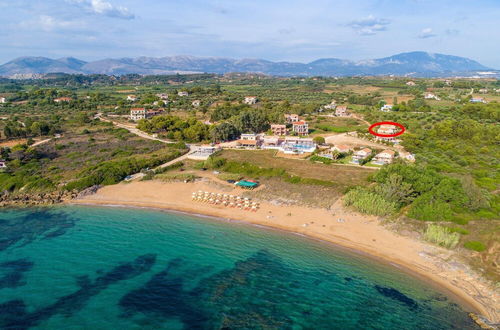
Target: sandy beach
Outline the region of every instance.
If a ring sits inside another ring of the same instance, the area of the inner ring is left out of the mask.
[[[74,204],[107,205],[118,205],[167,209],[228,219],[240,220],[254,224],[276,228],[309,236],[356,250],[403,268],[414,275],[424,278],[463,305],[466,310],[484,315],[490,322],[500,323],[500,295],[466,266],[454,261],[454,252],[430,245],[413,238],[399,235],[387,229],[379,223],[378,217],[362,215],[345,209],[340,200],[334,202],[330,209],[311,208],[300,206],[285,206],[265,201],[260,201],[260,209],[256,212],[247,211],[223,206],[204,203],[192,200],[192,193],[200,190],[212,192],[240,195],[244,192],[240,189],[228,186],[223,189],[207,180],[188,183],[151,181],[123,183],[101,188],[97,193],[69,201]]]

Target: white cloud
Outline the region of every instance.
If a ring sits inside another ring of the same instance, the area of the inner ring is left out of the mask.
[[[359,20],[352,21],[346,25],[355,30],[358,34],[367,36],[368,35],[374,35],[378,32],[385,31],[390,23],[388,19],[379,18],[369,15],[369,17]]]
[[[434,33],[432,28],[424,28],[420,33],[418,36],[418,38],[424,39],[436,37],[437,35]]]
[[[130,12],[128,8],[121,6],[116,6],[107,1],[103,0],[66,0],[69,2],[78,4],[87,10],[95,14],[124,19],[134,19],[135,15]]]
[[[25,21],[21,22],[19,26],[30,29],[40,29],[46,32],[49,32],[59,30],[64,30],[76,28],[83,26],[82,22],[76,21],[61,20],[52,16],[46,15],[40,15],[39,17],[33,20]]]

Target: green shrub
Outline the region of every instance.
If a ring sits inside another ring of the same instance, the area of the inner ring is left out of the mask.
[[[462,235],[468,235],[469,233],[469,231],[463,228],[459,227],[447,227],[451,232],[455,232],[458,233]]]
[[[161,174],[156,176],[156,178],[162,181],[168,182],[177,181],[193,181],[199,177],[195,175],[188,173],[179,173],[177,174]]]
[[[429,224],[426,229],[424,233],[424,239],[430,242],[449,249],[454,248],[458,243],[460,238],[460,234],[456,232],[452,232],[449,228],[433,224]]]
[[[328,165],[333,163],[333,161],[331,159],[324,157],[316,155],[314,155],[310,157],[309,160],[313,162],[318,162],[318,161]]]
[[[451,206],[447,203],[439,200],[434,200],[432,194],[427,193],[421,196],[414,201],[409,210],[408,215],[410,217],[418,220],[429,221],[451,221],[453,217],[452,212]]]
[[[481,252],[486,250],[486,246],[481,242],[477,241],[468,241],[464,243],[464,247],[470,250]]]
[[[381,196],[375,193],[366,190],[362,188],[357,188],[350,191],[345,195],[344,200],[344,204],[347,206],[353,206],[357,210],[364,213],[382,216],[391,214],[395,212],[397,208],[396,203],[387,201]]]
[[[171,165],[165,167],[159,168],[154,170],[154,174],[161,174],[169,171],[172,170],[180,168],[185,165],[184,164],[183,162],[178,162]]]
[[[218,177],[219,179],[224,180],[232,180],[237,181],[242,179],[243,177],[242,175],[235,173],[221,173]]]

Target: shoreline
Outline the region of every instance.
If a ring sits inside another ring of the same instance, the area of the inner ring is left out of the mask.
[[[181,213],[201,218],[209,218],[231,222],[240,222],[260,227],[278,230],[331,244],[337,248],[342,248],[397,268],[411,276],[415,276],[444,293],[462,306],[464,310],[484,316],[489,322],[498,323],[500,318],[499,314],[498,295],[495,291],[486,292],[484,285],[466,273],[449,270],[439,262],[450,256],[451,252],[392,232],[380,225],[376,217],[357,214],[344,209],[338,200],[333,206],[335,211],[334,217],[327,210],[302,206],[277,206],[262,200],[261,207],[257,212],[246,211],[192,201],[190,192],[200,190],[216,192],[223,192],[206,183],[166,183],[155,181],[125,183],[104,187],[95,194],[66,202],[65,204],[111,207],[127,207],[162,210]],[[338,223],[332,219],[342,217],[346,223]],[[239,191],[235,190],[229,193],[237,195]],[[304,221],[310,217],[315,221]],[[398,246],[397,252],[392,248]],[[331,224],[327,229],[326,224]]]

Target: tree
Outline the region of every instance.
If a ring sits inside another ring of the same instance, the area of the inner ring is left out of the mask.
[[[321,136],[317,136],[313,138],[313,142],[319,145],[321,145],[325,144],[325,138]]]
[[[42,127],[40,123],[38,122],[33,122],[31,126],[30,125],[30,130],[33,135],[36,135],[41,136],[42,134]]]
[[[212,141],[216,142],[223,141],[227,141],[236,139],[241,133],[233,124],[226,122],[220,124],[213,127],[211,131],[211,135]]]

